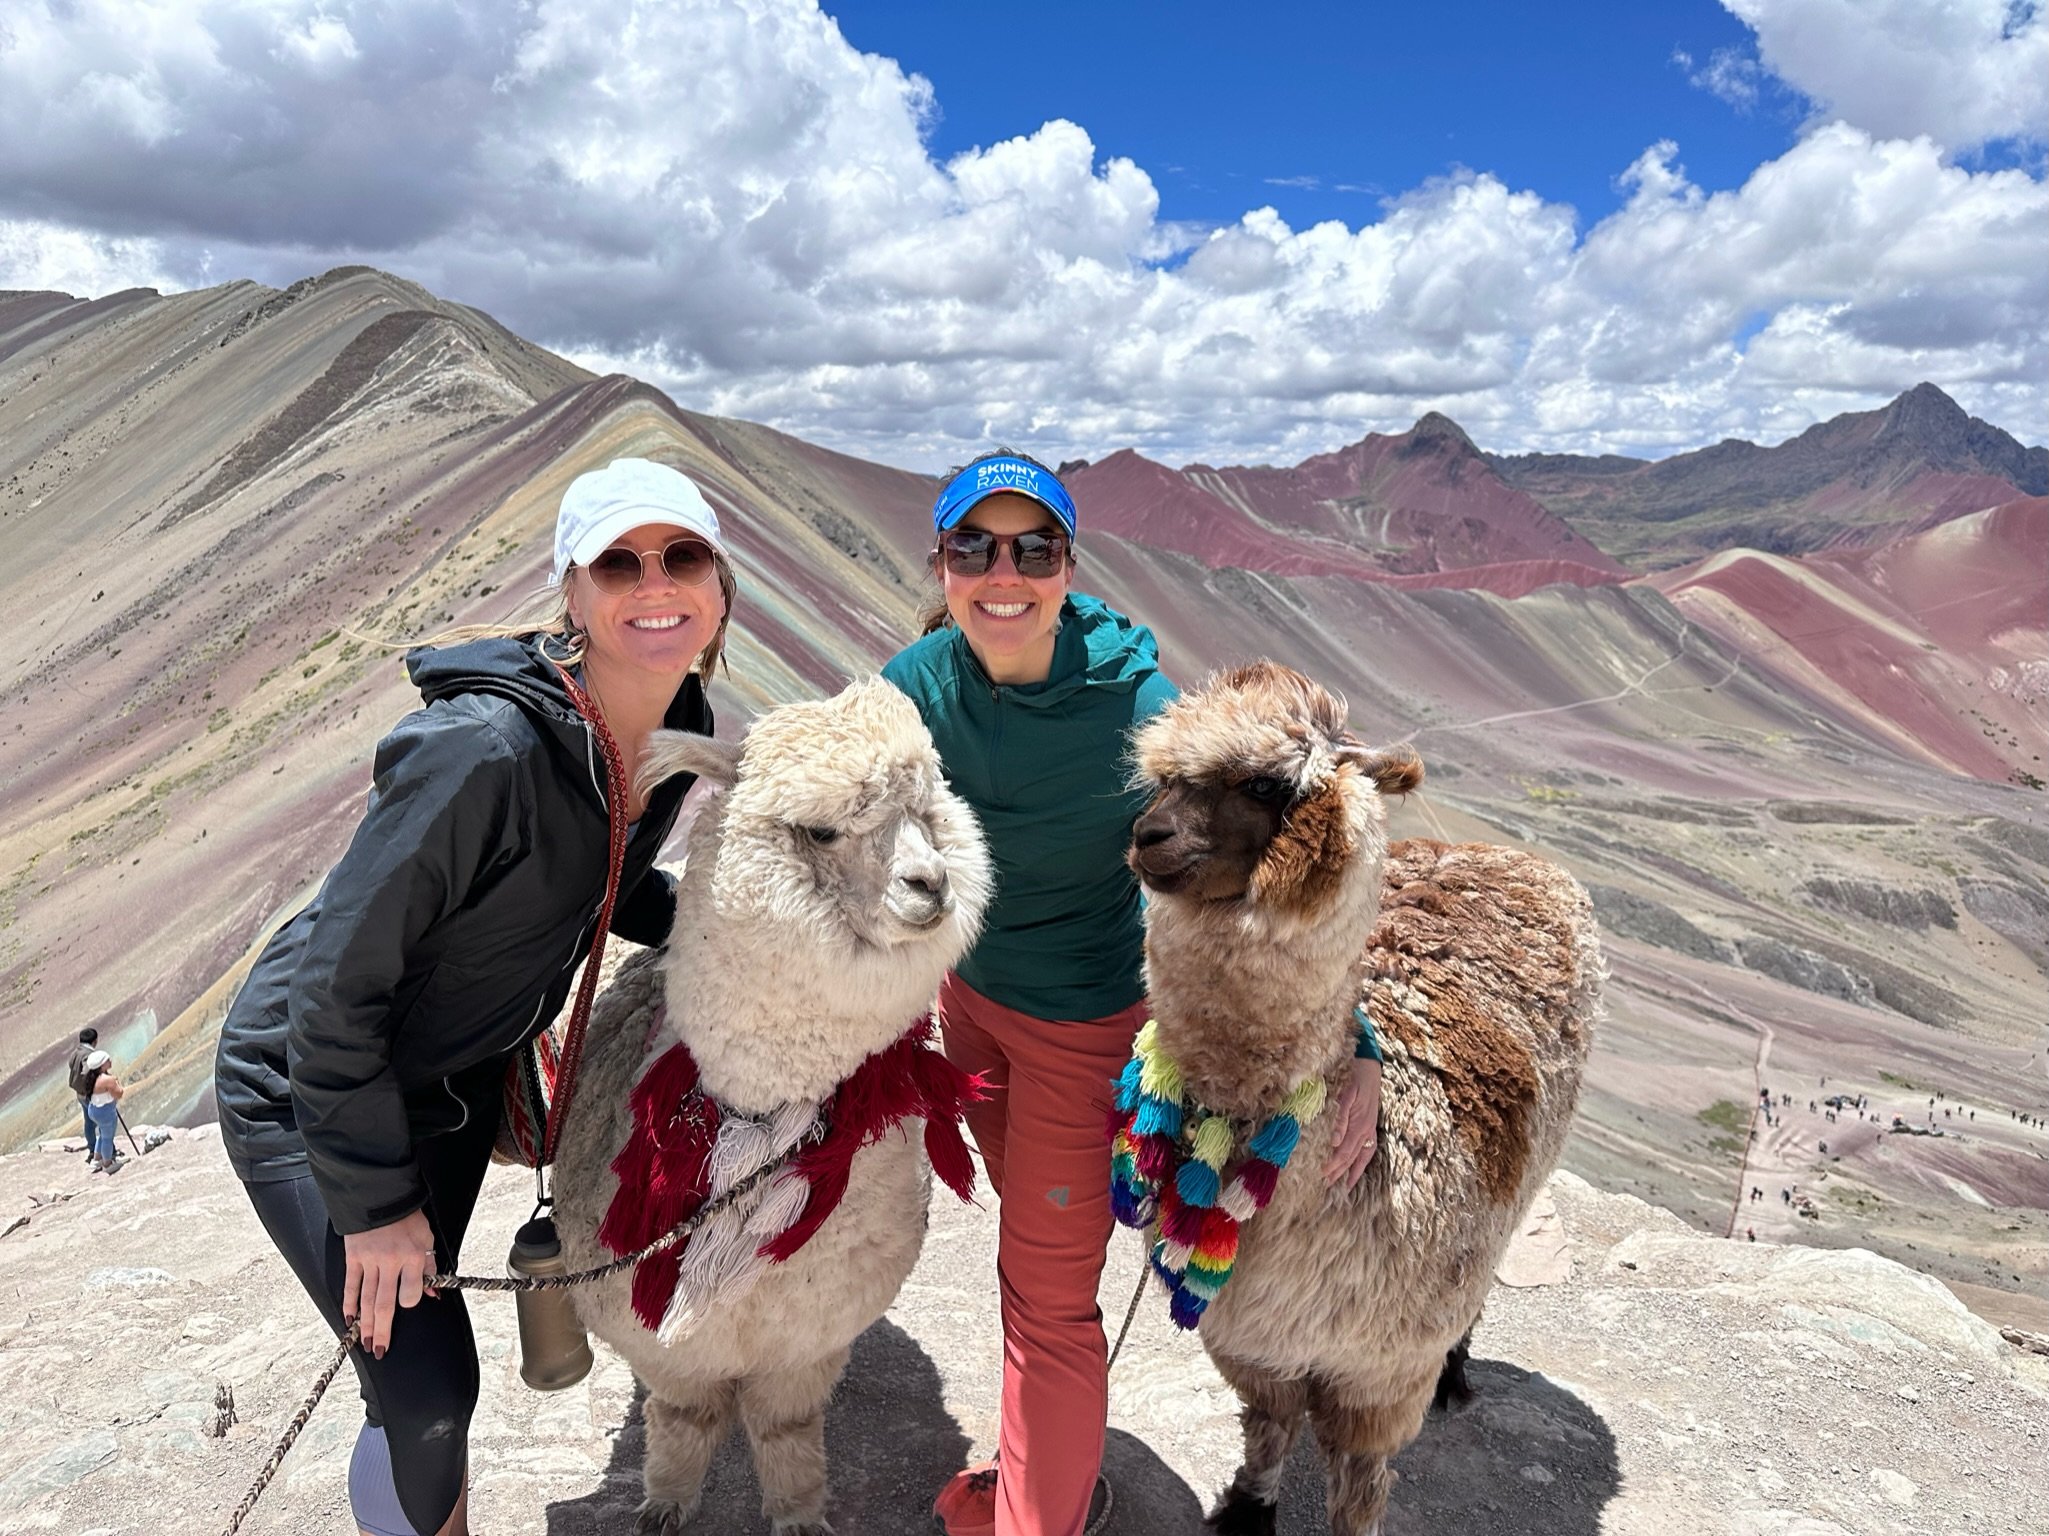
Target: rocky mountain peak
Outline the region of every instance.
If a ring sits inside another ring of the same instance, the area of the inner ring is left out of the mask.
[[[1411,446],[1417,450],[1427,447],[1477,455],[1479,451],[1463,428],[1448,416],[1431,410],[1419,418],[1408,434]]]
[[[1905,446],[1923,447],[1936,452],[1964,450],[1973,422],[1968,413],[1936,385],[1924,381],[1903,393],[1881,411],[1874,440],[1897,448]]]

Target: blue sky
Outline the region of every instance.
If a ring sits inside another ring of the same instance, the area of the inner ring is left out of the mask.
[[[826,7],[854,46],[887,55],[932,81],[940,108],[930,142],[940,158],[1030,132],[1051,116],[1084,124],[1101,154],[1129,156],[1153,174],[1165,218],[1225,222],[1266,201],[1296,228],[1328,218],[1354,225],[1379,217],[1376,201],[1463,166],[1572,205],[1587,224],[1621,205],[1617,176],[1652,142],[1674,140],[1693,183],[1709,190],[1733,188],[1794,141],[1806,105],[1781,87],[1744,110],[1689,82],[1682,52],[1700,69],[1719,51],[1747,48],[1751,30],[1714,0],[1640,0],[1636,3],[1278,3],[1085,4],[1056,0],[1021,7],[943,0],[844,0]]]
[[[1058,461],[1134,447],[1168,463],[1291,462],[1441,410],[1489,449],[1667,454],[1734,436],[1776,442],[1838,412],[1873,408],[1925,379],[2030,442],[2049,436],[2049,16],[2032,0],[1644,0],[1628,4],[994,4],[891,0],[473,0],[0,0],[0,288],[180,290],[247,278],[278,286],[347,261],[395,271],[596,369],[645,377],[691,408],[759,421],[884,462],[934,468],[998,439]]]

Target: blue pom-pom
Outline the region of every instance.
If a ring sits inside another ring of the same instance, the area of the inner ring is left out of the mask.
[[[1191,1330],[1196,1328],[1207,1305],[1203,1299],[1178,1286],[1170,1300],[1170,1316],[1175,1325],[1183,1329]]]
[[[1248,1150],[1251,1155],[1281,1167],[1285,1166],[1299,1139],[1300,1128],[1292,1115],[1280,1114],[1261,1127],[1248,1144]]]
[[[1163,1241],[1154,1243],[1150,1257],[1150,1266],[1154,1275],[1170,1292],[1176,1290],[1180,1282],[1180,1276],[1166,1265],[1163,1258],[1165,1245]]]
[[[1178,1136],[1182,1123],[1182,1109],[1180,1103],[1146,1095],[1139,1103],[1133,1126],[1134,1133],[1142,1135],[1155,1134],[1170,1137]]]
[[[1190,1206],[1205,1208],[1214,1206],[1220,1192],[1220,1185],[1217,1173],[1207,1165],[1190,1160],[1182,1165],[1176,1175],[1176,1189],[1184,1203]]]
[[[1154,1213],[1154,1203],[1139,1190],[1121,1180],[1115,1180],[1111,1189],[1111,1203],[1115,1221],[1127,1227],[1137,1228],[1149,1224]]]
[[[1135,1057],[1126,1064],[1117,1081],[1116,1107],[1127,1112],[1136,1108],[1141,1100],[1140,1078],[1143,1064]]]

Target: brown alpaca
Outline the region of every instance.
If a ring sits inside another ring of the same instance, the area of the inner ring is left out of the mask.
[[[1382,796],[1419,785],[1422,765],[1406,747],[1373,752],[1347,733],[1343,702],[1297,673],[1265,661],[1218,676],[1173,704],[1136,738],[1137,770],[1159,795],[1135,828],[1129,862],[1147,888],[1147,974],[1161,1048],[1181,1068],[1190,1098],[1240,1121],[1239,1144],[1306,1077],[1321,1075],[1333,1099],[1351,1068],[1359,1003],[1371,1016],[1385,1056],[1379,1154],[1351,1193],[1325,1186],[1332,1114],[1310,1120],[1268,1206],[1244,1224],[1231,1278],[1200,1319],[1204,1348],[1241,1398],[1246,1458],[1210,1520],[1223,1533],[1275,1532],[1282,1467],[1306,1416],[1328,1459],[1327,1510],[1335,1536],[1377,1533],[1394,1480],[1389,1460],[1414,1438],[1441,1382],[1458,1391],[1464,1347],[1507,1241],[1561,1152],[1599,1009],[1604,972],[1588,899],[1574,880],[1546,860],[1505,848],[1411,840],[1387,846]]]

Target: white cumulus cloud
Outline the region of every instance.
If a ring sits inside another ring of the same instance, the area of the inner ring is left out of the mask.
[[[1667,451],[1732,434],[1770,436],[1932,378],[1977,412],[2039,440],[2049,397],[2049,197],[2036,174],[1959,167],[1953,136],[1894,134],[1854,118],[1818,124],[1733,190],[1696,187],[1676,145],[1654,145],[1621,173],[1628,201],[1599,223],[1485,171],[1460,172],[1382,199],[1370,223],[1292,227],[1266,206],[1215,229],[1170,222],[1144,166],[1099,154],[1085,124],[1060,120],[941,161],[929,152],[933,89],[893,60],[858,52],[812,0],[414,0],[11,0],[0,27],[0,287],[193,286],[245,275],[280,284],[344,260],[390,267],[596,366],[639,372],[693,407],[749,417],[889,462],[937,466],[994,437],[1067,458],[1132,445],[1171,461],[1289,460],[1444,409],[1488,446]],[[1770,67],[1787,65],[1758,23]]]
[[[1826,116],[1838,118],[1881,137],[1928,137],[1952,150],[1968,150],[1999,139],[2040,141],[2049,135],[2049,15],[2033,0],[1723,0],[1724,7],[1754,29],[1762,65],[1813,100]]]

